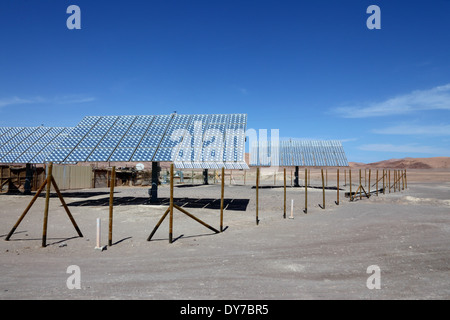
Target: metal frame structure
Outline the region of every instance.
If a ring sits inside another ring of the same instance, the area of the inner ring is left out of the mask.
[[[247,119],[247,114],[217,114],[183,115],[174,113],[170,115],[114,116],[87,116],[72,130],[68,136],[49,156],[46,160],[58,163],[91,162],[103,161],[138,162],[144,161],[159,162],[174,162],[176,169],[219,169],[223,166],[227,169],[249,169],[244,159],[245,151],[245,131]]]
[[[221,195],[221,202],[220,225],[220,231],[209,225],[193,215],[184,209],[175,204],[173,196],[174,192],[174,179],[173,175],[174,169],[174,164],[171,164],[170,169],[170,202],[169,206],[154,228],[149,236],[148,235],[147,241],[151,241],[152,238],[164,220],[169,214],[169,243],[173,243],[173,215],[174,209],[176,209],[216,233],[219,233],[223,231],[223,197],[224,193],[223,188],[224,184],[222,182]]]
[[[45,187],[46,187],[46,192],[44,212],[43,226],[42,243],[42,247],[46,247],[48,218],[51,184],[53,187],[58,196],[58,197],[68,216],[78,234],[79,237],[83,237],[83,236],[70,211],[66,204],[62,195],[52,174],[53,163],[49,163],[47,178],[44,182],[40,187],[16,223],[8,234],[5,240],[8,241],[31,208]]]
[[[348,161],[341,143],[336,140],[325,141],[317,140],[307,140],[290,139],[286,140],[280,140],[278,145],[272,146],[272,141],[264,140],[258,142],[254,142],[250,147],[250,166],[279,166],[283,167],[296,166],[316,167],[333,166],[348,166]]]
[[[46,159],[49,155],[69,134],[73,128],[67,127],[0,127],[0,163],[28,163],[33,164],[44,163]]]

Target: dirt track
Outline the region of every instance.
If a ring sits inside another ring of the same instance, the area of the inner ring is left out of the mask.
[[[226,185],[225,197],[229,206],[224,215],[225,232],[216,234],[178,211],[174,212],[174,243],[168,244],[168,218],[164,221],[150,243],[146,239],[167,207],[146,205],[147,188],[117,188],[115,196],[113,246],[104,251],[95,250],[96,218],[102,218],[102,244],[107,244],[108,206],[108,189],[97,189],[65,192],[67,204],[85,237],[78,237],[57,198],[51,198],[48,231],[48,246],[41,249],[41,240],[44,199],[40,197],[10,240],[4,239],[30,200],[30,196],[0,195],[0,299],[305,299],[450,299],[450,180],[447,172],[439,175],[444,182],[417,182],[412,177],[407,190],[349,202],[340,191],[340,206],[335,204],[336,190],[326,190],[326,210],[317,205],[322,202],[322,189],[308,188],[308,214],[303,214],[304,188],[288,188],[288,218],[290,214],[290,200],[294,199],[294,219],[283,219],[283,188],[260,188],[259,226],[255,222],[255,190],[249,185]],[[215,228],[219,228],[219,211],[216,204],[220,196],[220,185],[175,188],[175,197],[181,198],[178,203],[190,212]],[[66,282],[70,275],[66,269],[72,265],[79,266],[81,274],[81,289],[68,289]],[[366,269],[372,265],[379,265],[381,289],[368,289],[366,282],[369,276]],[[160,197],[168,197],[168,188],[160,187]],[[320,186],[319,181],[314,179],[313,184]]]

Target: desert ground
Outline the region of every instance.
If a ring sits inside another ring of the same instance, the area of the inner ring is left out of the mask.
[[[159,186],[159,197],[166,200],[153,206],[148,201],[148,187],[116,187],[114,195],[113,245],[103,250],[96,249],[96,218],[102,221],[101,245],[108,243],[109,189],[63,190],[64,198],[84,237],[78,236],[57,197],[51,196],[46,247],[41,247],[42,226],[45,197],[39,197],[8,242],[5,238],[33,196],[0,194],[0,299],[87,299],[250,300],[407,299],[450,299],[450,169],[407,169],[407,189],[375,194],[375,187],[371,185],[371,196],[350,200],[344,196],[349,190],[349,181],[344,185],[343,168],[340,172],[339,206],[337,202],[336,174],[334,169],[328,169],[325,210],[321,208],[323,199],[320,170],[312,170],[308,190],[308,211],[304,214],[305,192],[302,170],[300,177],[300,187],[291,187],[291,172],[287,173],[287,213],[283,219],[284,193],[282,171],[275,178],[271,170],[262,170],[259,194],[259,223],[256,225],[256,195],[254,170],[247,173],[244,186],[242,172],[234,173],[232,179],[225,179],[225,207],[223,219],[224,231],[217,234],[175,209],[173,220],[173,243],[168,242],[169,218],[165,219],[150,242],[146,240],[168,206],[169,188],[167,184]],[[204,185],[185,183],[174,187],[175,203],[214,228],[219,229],[220,183]],[[70,289],[67,283],[72,274],[68,266],[79,266],[80,288]],[[368,289],[368,279],[374,274],[367,269],[371,266],[379,266],[379,289]],[[352,191],[359,186],[358,169],[352,168]],[[367,171],[363,169],[363,182],[368,190]],[[293,199],[293,219],[289,218]],[[375,171],[371,175],[373,185]]]

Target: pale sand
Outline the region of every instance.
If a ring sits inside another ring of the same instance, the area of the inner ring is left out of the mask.
[[[128,203],[114,206],[113,246],[104,251],[95,250],[96,218],[102,218],[102,244],[106,246],[108,237],[108,207],[99,205],[108,202],[108,188],[65,192],[68,205],[85,201],[83,206],[70,206],[71,211],[85,237],[79,238],[56,197],[51,197],[48,228],[48,246],[41,249],[41,241],[44,198],[39,198],[10,240],[4,239],[31,199],[31,196],[0,195],[0,299],[261,299],[450,299],[450,172],[446,169],[420,170],[411,168],[408,172],[408,189],[351,202],[340,191],[340,205],[336,205],[337,190],[326,190],[326,210],[321,210],[322,196],[320,170],[311,172],[314,187],[308,188],[308,214],[304,214],[304,188],[287,188],[288,217],[292,198],[294,201],[294,219],[283,219],[283,187],[260,189],[259,226],[255,222],[254,169],[246,175],[247,185],[243,185],[243,172],[232,172],[237,185],[225,185],[225,198],[249,201],[244,211],[224,210],[224,233],[216,234],[178,211],[174,212],[174,243],[168,244],[168,218],[164,221],[151,242],[145,241],[167,207]],[[175,188],[175,197],[220,199],[220,185]],[[115,194],[116,202],[124,202],[125,197],[137,197],[136,202],[142,203],[147,196],[147,188],[133,187],[118,187]],[[190,213],[219,229],[219,209],[185,208]],[[368,290],[366,283],[368,278],[367,267],[378,265],[381,271],[381,289]],[[69,276],[66,269],[72,265],[79,265],[81,273],[81,289],[67,289],[66,282]],[[263,170],[262,185],[273,185],[273,174],[268,170]],[[335,169],[328,169],[328,187],[336,186]],[[353,190],[357,188],[358,170],[352,169]],[[168,186],[161,186],[160,197],[168,197]],[[282,174],[278,172],[276,184],[282,186]],[[348,191],[349,186],[343,187],[344,181],[341,170],[340,186]],[[291,181],[288,169],[288,186]]]

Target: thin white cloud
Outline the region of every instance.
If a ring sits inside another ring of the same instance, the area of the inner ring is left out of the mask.
[[[417,135],[438,136],[450,136],[450,125],[427,125],[429,126],[421,125],[412,125],[404,124],[406,125],[401,125],[384,128],[371,130],[372,132],[377,134],[400,135]]]
[[[16,96],[9,98],[0,98],[0,108],[14,105],[25,104],[45,103],[64,104],[76,104],[90,102],[97,100],[95,97],[86,96],[82,95],[68,95],[64,96],[57,96],[53,98],[36,97],[30,98],[21,98]]]
[[[360,138],[348,138],[344,139],[337,139],[343,143],[348,142],[356,141]]]
[[[77,95],[73,95],[69,96],[55,97],[53,101],[58,104],[74,104],[90,102],[97,100],[95,99],[97,98],[84,96]]]
[[[441,148],[432,146],[428,146],[412,145],[411,144],[405,145],[381,144],[365,144],[367,145],[362,145],[358,147],[358,149],[366,151],[386,152],[407,153],[431,154],[435,155],[444,156],[450,156],[450,150],[446,148]]]
[[[0,108],[3,107],[5,107],[11,105],[20,104],[33,103],[33,100],[20,98],[18,97],[14,97],[10,98],[6,98],[0,99]]]
[[[406,94],[397,96],[381,102],[377,102],[368,104],[339,107],[331,112],[345,118],[359,118],[376,117],[397,115],[410,113],[425,110],[450,110],[450,84],[445,85],[426,90],[419,90]]]

